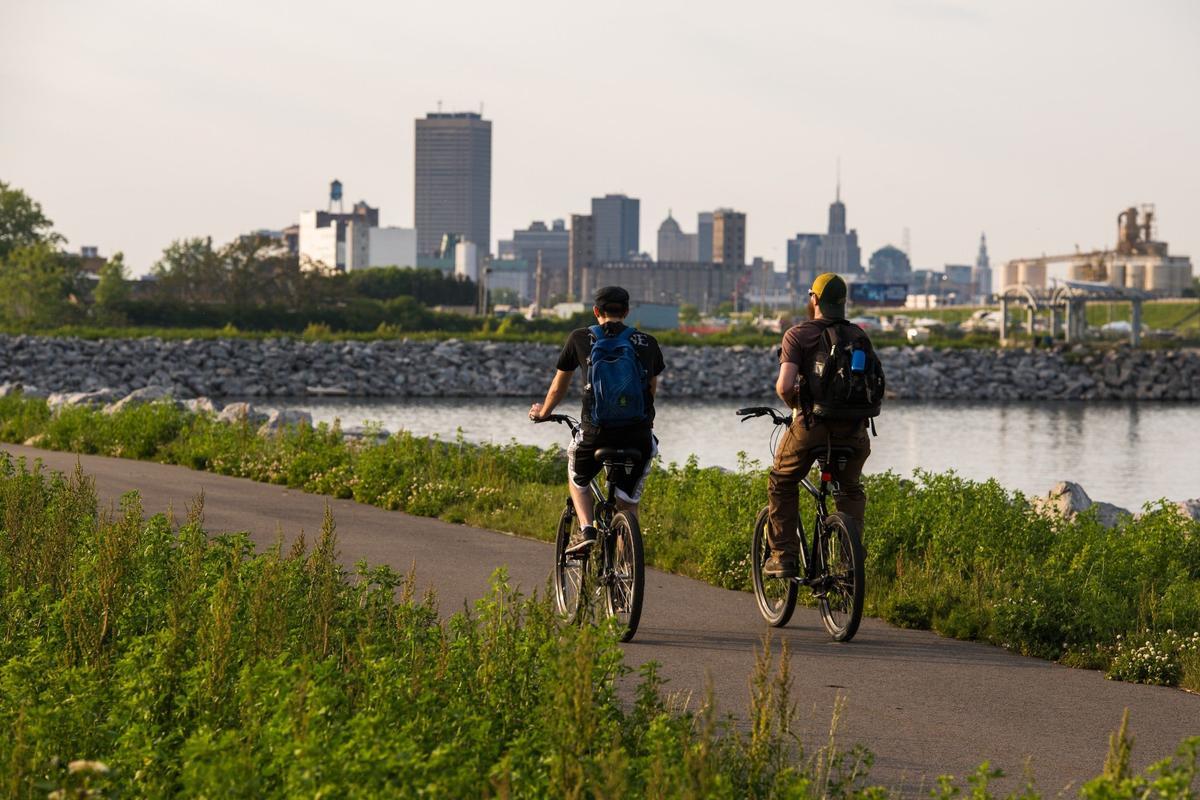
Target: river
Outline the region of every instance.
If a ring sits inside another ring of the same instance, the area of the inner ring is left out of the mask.
[[[867,471],[953,470],[970,479],[996,478],[1002,485],[1030,494],[1043,493],[1061,479],[1079,482],[1094,500],[1103,500],[1135,510],[1154,498],[1178,500],[1200,497],[1200,403],[1056,403],[971,404],[892,401],[879,419]],[[526,418],[528,404],[515,399],[418,398],[389,400],[303,399],[288,406],[309,410],[317,422],[341,419],[344,427],[374,421],[393,432],[403,429],[422,436],[455,437],[459,428],[468,441],[502,443],[512,441],[543,446],[567,444],[567,429],[557,425],[532,425]],[[682,462],[694,453],[700,464],[737,468],[740,452],[769,465],[771,424],[762,418],[741,424],[732,412],[740,406],[769,404],[766,399],[718,402],[662,399],[655,424],[664,461]],[[571,400],[561,410],[578,415],[578,400]]]

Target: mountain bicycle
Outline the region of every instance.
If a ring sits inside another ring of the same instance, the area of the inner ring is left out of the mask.
[[[606,487],[602,491],[598,478],[593,478],[589,487],[595,502],[594,524],[598,532],[597,542],[581,554],[567,554],[567,550],[583,538],[574,504],[569,495],[560,518],[555,539],[555,564],[553,576],[553,591],[556,610],[563,619],[576,624],[601,621],[605,617],[616,618],[622,629],[621,642],[629,642],[635,635],[641,615],[645,580],[642,537],[636,514],[617,510],[615,498],[614,471],[622,468],[628,474],[640,465],[642,458],[639,450],[604,447],[596,449],[595,457],[603,466]],[[553,414],[534,422],[554,422],[567,425],[574,437],[580,430],[580,422],[567,415]]]
[[[853,638],[859,626],[863,610],[865,582],[864,551],[858,524],[842,512],[828,513],[827,500],[832,489],[836,491],[835,473],[844,468],[847,460],[855,455],[855,448],[840,446],[820,446],[812,451],[820,470],[820,483],[817,487],[805,476],[799,484],[815,498],[816,510],[811,543],[806,537],[802,520],[798,525],[800,574],[792,579],[764,575],[763,568],[770,555],[768,540],[769,507],[764,506],[756,517],[752,538],[751,565],[753,586],[760,613],[766,622],[775,628],[785,626],[794,612],[799,586],[808,586],[815,598],[824,627],[835,641],[846,642]],[[766,406],[739,409],[736,413],[745,420],[769,415],[776,426],[789,426],[792,417]]]

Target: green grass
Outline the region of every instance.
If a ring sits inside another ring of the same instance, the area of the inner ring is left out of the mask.
[[[515,594],[499,572],[488,595],[446,622],[430,597],[416,598],[413,577],[360,563],[349,573],[339,565],[334,521],[328,510],[315,542],[256,552],[245,534],[205,535],[198,502],[181,525],[161,514],[146,520],[136,492],[125,496],[116,512],[99,511],[93,484],[83,475],[50,475],[3,455],[0,463],[0,796],[16,798],[186,797],[488,797],[885,798],[889,791],[868,785],[871,755],[860,748],[842,749],[835,740],[807,756],[798,743],[787,647],[776,660],[764,646],[752,674],[748,730],[716,718],[711,695],[689,712],[666,695],[653,663],[641,668],[633,698],[622,700],[618,684],[628,673],[613,629],[559,627],[546,601]],[[1196,777],[1200,737],[1183,741],[1176,755],[1139,774],[1132,773],[1124,724],[1113,740],[1104,772],[1080,788],[1082,798],[1188,798]],[[1001,774],[984,764],[964,781],[941,777],[934,797],[993,797],[987,784]],[[1029,788],[1012,797],[1038,797]]]
[[[1170,302],[1150,302],[1143,304],[1142,322],[1144,326],[1158,330],[1167,330],[1193,337],[1200,332],[1200,299]],[[1087,307],[1088,325],[1099,326],[1111,321],[1130,321],[1133,315],[1130,303],[1089,303]]]
[[[1108,531],[1087,513],[1067,522],[1032,512],[1026,499],[991,481],[979,483],[952,474],[920,473],[908,478],[891,473],[867,477],[868,611],[898,625],[932,629],[945,635],[994,643],[1024,654],[1107,670],[1112,677],[1200,688],[1200,655],[1186,637],[1200,630],[1200,526],[1165,502],[1150,505],[1141,517]],[[426,516],[549,540],[565,500],[563,452],[526,446],[482,446],[398,434],[379,444],[345,443],[335,428],[302,426],[265,438],[246,425],[228,425],[163,404],[139,405],[110,416],[84,408],[65,408],[50,416],[44,402],[15,396],[0,399],[0,439],[17,442],[35,437],[39,447],[147,459],[282,485]],[[641,514],[649,564],[732,589],[749,589],[748,546],[751,524],[766,497],[766,472],[757,466],[730,473],[692,463],[655,468],[649,476]],[[1173,665],[1162,677],[1140,668],[1134,654],[1146,641],[1159,642]],[[1179,642],[1168,637],[1167,631],[1183,633]]]

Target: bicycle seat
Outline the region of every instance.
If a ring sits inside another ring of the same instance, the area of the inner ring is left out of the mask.
[[[597,447],[596,452],[595,459],[602,464],[623,464],[626,462],[638,462],[642,461],[642,451],[629,449],[629,447]]]
[[[838,446],[828,447],[823,445],[810,449],[810,455],[820,464],[824,467],[828,462],[841,468],[848,461],[856,456],[857,452],[856,448],[848,446]]]
[[[640,464],[642,460],[641,451],[634,449],[607,447],[597,448],[594,455],[595,459],[606,466],[625,465],[631,463]]]

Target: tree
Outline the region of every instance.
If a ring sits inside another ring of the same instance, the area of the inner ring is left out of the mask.
[[[125,320],[124,309],[130,297],[130,289],[127,279],[127,273],[123,260],[123,253],[119,252],[111,257],[99,271],[99,281],[94,293],[96,317],[101,321],[111,324],[123,324]]]
[[[21,190],[0,181],[0,262],[6,260],[9,254],[18,248],[40,244],[55,245],[65,241],[62,236],[52,231],[52,222],[43,213],[40,204],[33,200]]]
[[[679,312],[679,318],[681,323],[687,325],[692,325],[696,324],[700,321],[701,317],[699,310],[695,305],[685,303],[680,305]]]
[[[71,302],[76,270],[72,259],[63,258],[48,241],[17,247],[9,252],[0,268],[0,317],[7,323],[24,327],[46,327],[70,321],[75,315]]]
[[[152,273],[157,280],[157,292],[160,296],[189,303],[205,303],[220,302],[225,299],[226,276],[220,255],[213,249],[211,237],[177,240],[165,249],[161,258],[152,268]]]

